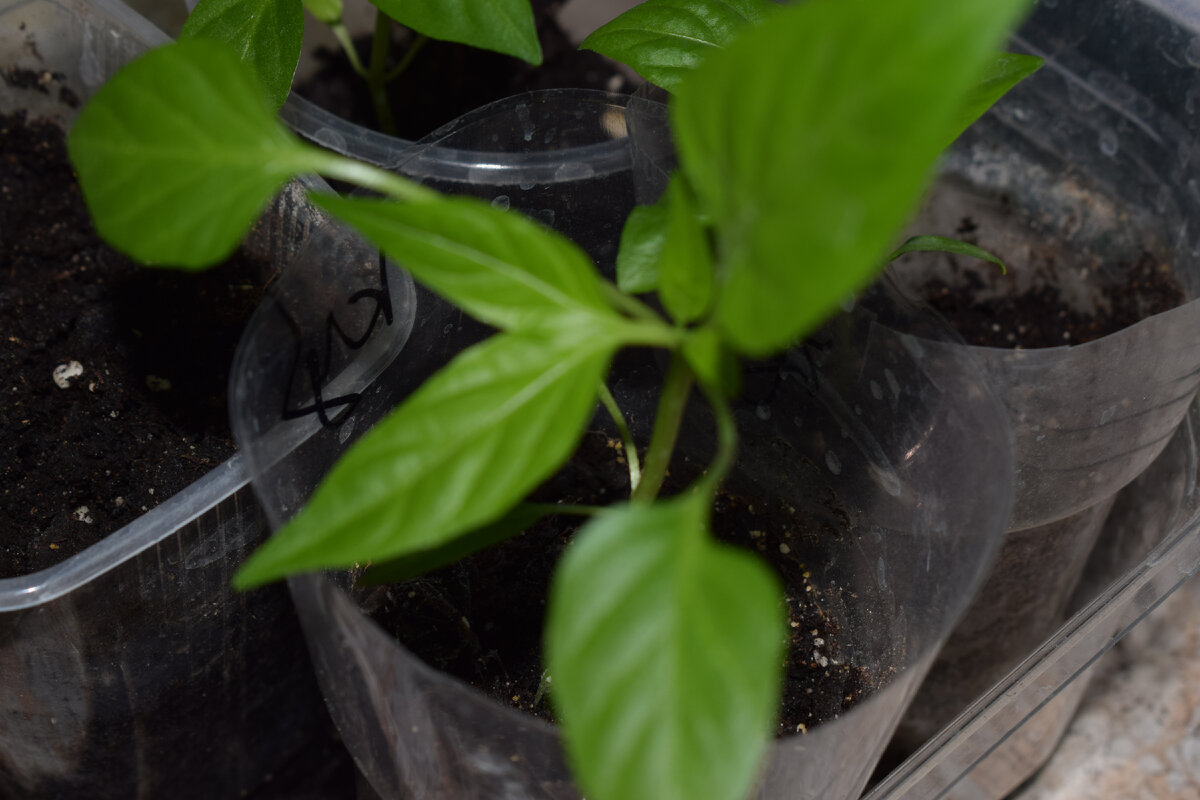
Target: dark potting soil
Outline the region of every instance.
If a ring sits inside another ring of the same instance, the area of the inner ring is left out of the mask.
[[[68,160],[62,129],[50,121],[27,122],[23,114],[0,118],[0,375],[0,578],[22,575],[50,566],[82,550],[192,483],[234,452],[224,403],[228,369],[240,332],[260,297],[271,266],[240,256],[206,273],[192,274],[141,268],[103,244],[95,233]]]
[[[553,569],[580,524],[578,517],[559,516],[543,520],[519,536],[448,567],[401,584],[373,589],[363,604],[376,620],[425,662],[476,687],[505,704],[549,720],[553,713],[542,689],[541,640],[547,594]],[[801,558],[805,536],[838,536],[838,531],[807,528],[803,535],[791,510],[781,503],[764,504],[728,490],[719,496],[714,512],[713,529],[724,541],[758,551],[778,571],[786,588],[791,643],[778,734],[800,733],[849,709],[880,682],[846,660],[839,645],[842,635],[837,618],[827,610],[841,605],[844,587],[817,583]],[[590,431],[569,464],[536,493],[535,498],[545,502],[609,504],[630,495],[622,443],[604,432]]]
[[[953,284],[934,278],[921,286],[921,295],[972,345],[1003,348],[1042,348],[1082,344],[1119,331],[1155,314],[1170,310],[1188,301],[1184,289],[1172,274],[1170,266],[1147,252],[1134,263],[1114,270],[1121,277],[1094,281],[1097,294],[1094,310],[1083,311],[1072,307],[1054,284],[1052,276],[1024,291],[1003,291],[992,298],[976,294],[984,285],[977,272],[964,270],[960,273],[962,280]],[[1017,272],[1025,265],[1009,263],[1009,274],[998,277],[990,276],[995,287],[1015,286]],[[957,235],[969,241],[976,225],[970,218],[963,218]],[[1052,270],[1054,257],[1046,254],[1045,259]],[[998,269],[988,264],[984,269]]]
[[[560,0],[533,0],[532,5],[544,62],[536,68],[519,59],[452,43],[430,40],[403,73],[388,86],[390,104],[397,128],[396,135],[415,141],[465,113],[486,104],[523,92],[559,88],[585,88],[627,93],[634,88],[610,60],[590,51],[581,51],[571,43],[556,21]],[[322,65],[312,78],[296,85],[293,89],[304,98],[342,118],[371,129],[379,126],[364,80],[353,71],[341,50],[322,49],[315,54]],[[396,25],[392,46],[393,58],[403,54],[410,32]],[[370,36],[355,41],[365,64],[370,51]]]

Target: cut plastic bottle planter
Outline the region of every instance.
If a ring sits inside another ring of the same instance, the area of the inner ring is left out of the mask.
[[[100,543],[49,569],[0,581],[0,797],[199,798],[237,797],[255,788],[324,729],[323,709],[294,610],[284,588],[236,596],[229,587],[234,569],[267,534],[266,519],[250,491],[241,461],[237,456]],[[0,3],[0,66],[63,73],[62,82],[82,101],[125,62],[166,38],[122,5],[106,0],[5,0]],[[290,192],[265,216],[248,245],[280,264],[313,224],[299,193]],[[74,112],[55,95],[0,83],[0,112],[24,109],[31,118],[49,117],[67,126]]]
[[[867,698],[839,718],[779,740],[770,753],[757,797],[853,798],[862,790],[899,714],[985,568],[1009,504],[1009,436],[1000,411],[979,381],[973,363],[886,327],[900,316],[921,327],[929,319],[885,287],[808,343],[749,377],[752,397],[736,412],[743,429],[743,459],[734,481],[787,502],[811,520],[830,516],[820,499],[834,493],[847,512],[836,533],[805,539],[798,557],[810,566],[814,581],[844,586],[841,607],[830,609],[844,633],[845,656],[874,676]],[[379,414],[394,404],[473,336],[456,310],[422,292],[414,292],[394,267],[380,274],[378,255],[348,239],[333,238],[315,247],[279,283],[251,324],[239,349],[233,397],[237,439],[255,474],[255,486],[276,526],[294,513],[337,454]],[[555,727],[512,710],[422,663],[359,610],[347,575],[294,577],[290,583],[334,719],[365,777],[380,795],[430,798],[579,797],[566,768]],[[466,191],[532,214],[577,237],[601,264],[610,257],[635,194],[627,106],[589,93],[558,92],[503,100],[451,124],[397,167],[440,188]],[[282,420],[280,408],[317,408],[311,374],[288,378],[297,352],[323,352],[329,313],[356,339],[375,312],[349,300],[367,276],[386,281],[395,326],[383,327],[357,352],[338,346],[320,370],[321,399],[343,398],[354,410],[323,423],[316,412]],[[643,418],[660,376],[655,370],[614,374],[614,394]],[[712,427],[693,420],[681,441],[701,452]],[[970,486],[975,501],[967,505],[952,500]]]

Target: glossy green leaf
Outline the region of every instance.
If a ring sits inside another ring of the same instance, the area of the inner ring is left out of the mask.
[[[1002,260],[990,252],[972,244],[959,240],[938,236],[925,235],[911,237],[888,257],[886,261],[891,262],[903,255],[916,252],[941,252],[960,255],[984,260],[999,266],[1002,273],[1006,273],[1006,267]]]
[[[952,123],[945,145],[948,145],[989,109],[1017,84],[1037,71],[1045,63],[1043,58],[1022,54],[998,53],[993,58],[981,80],[974,85],[966,97]]]
[[[314,150],[299,142],[277,122],[269,102],[251,73],[224,45],[197,38],[159,48],[132,62],[97,92],[78,116],[68,138],[69,152],[98,232],[111,244],[141,262],[198,268],[220,261],[233,250],[281,184],[312,163]]]
[[[519,535],[541,519],[554,513],[554,506],[547,504],[520,503],[497,520],[468,532],[437,547],[409,553],[370,567],[359,581],[359,585],[370,586],[402,582],[456,562],[476,552]]]
[[[966,98],[992,63],[997,47],[1028,6],[1030,0],[892,0],[810,0],[773,13],[770,23],[749,29],[727,48],[716,52],[677,89],[672,124],[684,170],[718,233],[718,276],[716,318],[725,336],[743,353],[761,356],[782,348],[820,323],[845,296],[864,285],[881,266],[891,243],[923,193],[935,161]]]
[[[317,20],[327,25],[332,25],[341,21],[343,10],[342,0],[302,0],[304,8]]]
[[[288,96],[300,56],[304,27],[303,6],[301,0],[200,0],[187,19],[180,34],[180,40],[203,38],[226,43],[253,69],[267,89],[275,109],[280,108]]]
[[[598,517],[581,530],[560,563],[551,587],[545,641],[554,705],[575,774],[589,800],[743,800],[751,789],[778,711],[785,632],[782,592],[774,575],[755,555],[716,542],[706,532],[707,495],[700,493],[656,504],[621,507]]]
[[[743,27],[759,23],[777,7],[769,0],[647,0],[612,20],[589,35],[581,45],[628,65],[649,81],[672,90],[685,75],[696,67],[712,52],[728,45]]]
[[[456,42],[517,57],[535,65],[541,64],[542,55],[529,0],[380,0],[371,0],[374,5],[396,21],[434,39]]]
[[[713,298],[714,280],[712,258],[707,233],[698,219],[694,201],[682,177],[677,172],[668,185],[666,192],[668,220],[667,235],[663,245],[659,263],[659,293],[664,306],[676,322],[685,325],[699,318],[708,310]]]
[[[586,255],[569,240],[520,215],[498,209],[475,199],[432,196],[423,201],[399,204],[378,200],[321,195],[313,198],[316,203],[351,225],[413,274],[415,278],[486,323],[505,329],[522,327],[541,317],[579,309],[615,315],[606,303],[598,273]]]
[[[572,452],[596,404],[597,388],[619,343],[590,315],[560,318],[556,331],[501,333],[459,355],[364,436],[335,465],[304,508],[249,559],[235,578],[235,585],[245,589],[292,573],[371,562],[431,550],[498,518],[561,465]]]
[[[667,233],[668,217],[665,205],[661,202],[655,205],[635,207],[627,218],[622,232],[616,265],[618,287],[627,293],[636,294],[651,292],[658,288],[659,276],[658,262]]]

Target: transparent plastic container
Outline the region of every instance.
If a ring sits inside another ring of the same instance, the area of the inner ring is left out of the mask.
[[[902,727],[906,747],[933,737],[869,796],[873,798],[1000,798],[1035,772],[1053,751],[1086,686],[1085,668],[1195,569],[1192,459],[1195,394],[1200,376],[1200,246],[1192,221],[1198,217],[1195,49],[1200,10],[1192,4],[1145,2],[1062,2],[1040,4],[1015,40],[1014,48],[1046,57],[1048,64],[963,137],[946,161],[945,175],[919,228],[952,235],[965,215],[977,221],[1000,209],[1018,220],[985,244],[1018,253],[1016,281],[1025,287],[1054,272],[1061,292],[1078,308],[1093,302],[1092,281],[1118,280],[1143,257],[1168,265],[1191,301],[1086,345],[1035,350],[973,348],[1013,418],[1019,472],[1011,529],[994,572],[940,660]],[[997,277],[982,269],[972,276],[985,294]],[[968,273],[942,272],[949,282]],[[1037,248],[1054,242],[1049,258]]]
[[[843,632],[842,654],[872,677],[864,701],[838,718],[778,740],[761,777],[757,797],[853,798],[861,791],[902,709],[989,562],[1010,502],[1010,437],[1001,411],[982,384],[973,361],[956,349],[895,332],[902,318],[909,329],[944,331],[926,312],[883,283],[801,348],[749,370],[745,403],[737,409],[744,454],[730,483],[738,495],[777,498],[795,508],[798,517],[835,529],[792,545],[819,586],[839,586],[827,609]],[[464,322],[460,312],[420,290],[409,294],[401,274],[348,235],[313,242],[252,321],[239,348],[231,394],[235,432],[273,525],[293,514],[334,458],[375,419],[457,351],[484,333]],[[436,798],[576,797],[554,727],[516,712],[422,663],[362,613],[365,596],[350,588],[351,575],[295,577],[289,581],[334,720],[360,769],[380,796]],[[599,259],[610,253],[635,196],[631,141],[624,106],[589,93],[551,92],[494,103],[446,127],[396,168],[405,175],[436,167],[429,184],[506,203],[567,230]],[[613,393],[636,420],[649,421],[662,370],[654,359],[613,373]],[[613,170],[542,169],[553,141],[569,148],[568,157],[595,145],[627,150]],[[684,460],[700,463],[712,442],[712,426],[700,412],[688,418],[681,438]],[[392,324],[369,327],[377,304],[354,301],[381,284],[386,274]],[[331,354],[319,374],[293,372],[305,352]],[[323,421],[318,409],[332,397],[353,403]],[[534,150],[507,155],[500,170],[487,147]],[[331,318],[346,335],[327,348]],[[970,491],[972,504],[952,500]]]
[[[53,567],[32,574],[0,580],[0,797],[204,798],[244,796],[329,726],[292,603],[282,586],[249,595],[233,594],[229,584],[235,567],[267,534],[266,518],[250,490],[242,459],[235,456],[184,490],[90,548]],[[0,3],[0,65],[61,73],[60,82],[84,100],[120,66],[165,37],[121,4],[107,0],[5,0]],[[257,255],[285,261],[314,224],[299,188],[293,186],[257,227],[248,245]],[[0,83],[0,111],[26,110],[31,118],[49,118],[67,127],[76,109],[57,95]]]

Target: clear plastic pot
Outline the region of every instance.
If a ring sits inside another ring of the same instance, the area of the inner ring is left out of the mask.
[[[845,636],[841,652],[873,678],[864,701],[839,718],[779,740],[762,775],[757,797],[857,797],[902,710],[989,561],[1011,500],[1009,439],[1002,414],[961,351],[895,330],[937,330],[937,323],[885,283],[795,352],[749,369],[745,403],[737,409],[745,453],[731,482],[742,493],[784,499],[802,516],[832,530],[794,544],[817,584],[843,588],[829,608]],[[453,308],[419,289],[410,295],[400,271],[380,271],[378,256],[348,236],[318,240],[274,289],[274,297],[258,311],[240,346],[232,387],[235,432],[273,525],[293,514],[335,457],[374,420],[459,349],[484,334]],[[360,769],[380,796],[436,798],[576,797],[554,727],[505,707],[422,663],[363,614],[349,574],[295,577],[289,581],[332,714]],[[449,126],[428,143],[428,153],[481,153],[488,143],[560,143],[589,148],[585,121],[604,150],[624,149],[619,168],[604,173],[538,170],[546,152],[509,155],[506,166],[527,160],[531,168],[495,170],[490,156],[430,183],[509,203],[566,230],[603,261],[616,238],[635,195],[629,137],[624,106],[562,92],[535,98],[524,96],[487,107]],[[613,374],[613,392],[636,420],[649,420],[660,367],[652,360]],[[713,434],[701,411],[685,420],[683,454],[700,464]],[[393,319],[364,338],[377,303],[356,302],[386,274]],[[360,347],[327,347],[330,318]],[[309,354],[333,352],[318,372],[292,371]],[[334,397],[353,403],[333,410],[323,422],[316,410]],[[428,160],[418,152],[398,169],[411,175]]]
[[[1050,281],[1071,305],[1085,310],[1096,302],[1096,285],[1124,281],[1145,258],[1168,266],[1189,299],[1200,289],[1200,251],[1191,222],[1200,212],[1195,176],[1197,123],[1194,114],[1194,72],[1189,65],[1197,12],[1164,11],[1154,2],[1062,2],[1040,4],[1017,38],[1013,48],[1046,56],[1048,63],[962,138],[947,159],[943,178],[914,230],[953,236],[968,217],[981,244],[1009,258],[1011,278],[939,257],[899,267],[898,274],[917,285],[932,273],[949,283],[973,281],[980,297],[1012,279],[1022,288]],[[1140,561],[1150,546],[1180,533],[1186,517],[1165,516],[1164,504],[1179,509],[1182,497],[1155,500],[1143,483],[1137,492],[1117,495],[1152,464],[1179,428],[1200,384],[1200,302],[1192,301],[1086,344],[1029,350],[971,347],[1010,414],[1016,438],[1017,479],[1012,521],[994,571],[935,667],[901,727],[904,748],[929,739],[1051,637],[1075,610]],[[1031,774],[1052,751],[1057,734],[1006,763],[1016,783]],[[1074,705],[1061,702],[1041,717],[1041,729],[1061,732]],[[1146,515],[1169,519],[1114,539],[1110,529]],[[984,779],[984,796],[998,797],[1005,782]]]
[[[234,568],[267,535],[267,523],[250,489],[242,461],[235,456],[183,491],[85,551],[41,572],[0,580],[0,797],[207,798],[244,796],[327,729],[327,722],[291,600],[281,587],[252,595],[235,595],[229,587]],[[0,65],[62,74],[57,80],[82,101],[126,61],[166,39],[123,5],[107,0],[25,0],[0,2]],[[313,222],[295,186],[260,222],[248,245],[256,254],[282,262],[302,240]],[[67,126],[76,110],[68,95],[18,88],[0,80],[0,111],[26,110],[30,117],[49,118]]]

